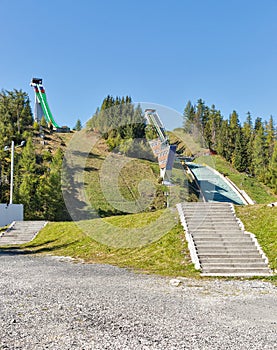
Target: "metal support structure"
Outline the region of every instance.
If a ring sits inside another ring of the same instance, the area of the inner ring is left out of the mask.
[[[157,134],[157,139],[149,140],[150,147],[151,147],[154,154],[158,159],[160,170],[160,175],[163,179],[163,183],[170,182],[170,180],[172,173],[177,145],[170,145],[169,141],[166,134],[165,129],[159,116],[155,109],[145,109],[145,118],[149,124],[153,126]]]

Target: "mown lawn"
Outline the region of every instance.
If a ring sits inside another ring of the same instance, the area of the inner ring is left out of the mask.
[[[269,207],[265,205],[256,205],[252,206],[236,206],[236,210],[237,216],[241,219],[245,226],[246,230],[255,234],[259,243],[269,260],[270,266],[273,269],[277,270],[277,207]]]
[[[162,187],[158,182],[159,174],[158,164],[147,160],[125,157],[121,155],[108,152],[104,140],[100,140],[94,147],[87,160],[85,171],[85,188],[86,194],[92,206],[100,216],[104,216],[117,215],[128,211],[126,207],[132,201],[133,212],[147,211],[152,206],[158,209],[163,208],[165,199]],[[143,200],[139,199],[143,196]]]
[[[104,263],[132,269],[142,272],[167,276],[181,276],[198,278],[200,275],[191,263],[189,253],[182,226],[171,221],[172,216],[166,214],[166,210],[159,211],[111,217],[103,219],[97,219],[79,222],[77,226],[74,222],[65,222],[49,223],[37,236],[33,241],[21,246],[25,251],[36,254],[49,254],[63,256],[69,256],[90,263]],[[269,260],[270,266],[273,270],[277,270],[277,208],[264,205],[235,206],[237,215],[243,222],[247,230],[255,234],[262,248]],[[168,225],[169,229],[164,235],[161,230]],[[136,236],[132,238],[132,229],[142,228],[133,232]],[[276,281],[276,275],[268,279]],[[10,249],[9,246],[1,249]]]
[[[140,233],[144,231],[143,227],[148,225],[157,221],[157,215],[164,215],[164,209],[157,212],[144,213],[90,220],[80,224],[83,230],[78,226],[72,222],[56,223],[49,223],[38,235],[33,241],[21,247],[33,253],[49,253],[53,255],[68,256],[79,259],[83,259],[86,262],[111,264],[121,267],[130,268],[142,272],[170,276],[176,276],[195,277],[199,276],[190,260],[188,249],[181,224],[174,224],[170,230],[155,241],[155,233],[151,232],[150,243],[139,246],[137,243],[135,247],[129,248],[122,248],[101,243],[101,239],[106,239],[106,222],[115,229],[118,227],[124,229],[141,227]],[[156,237],[159,237],[159,232],[156,232]],[[97,236],[97,240],[92,238]],[[159,226],[156,230],[160,230]]]

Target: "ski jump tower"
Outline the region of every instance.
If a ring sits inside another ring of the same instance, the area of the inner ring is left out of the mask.
[[[59,129],[58,125],[54,119],[48,104],[46,96],[45,91],[42,84],[42,79],[38,78],[33,78],[31,81],[30,85],[34,88],[35,94],[35,106],[34,111],[35,121],[39,122],[41,120],[42,116],[44,116],[47,123],[52,125],[54,128]]]
[[[150,146],[154,155],[158,157],[158,161],[160,169],[160,175],[163,179],[164,182],[170,182],[170,179],[175,158],[175,156],[177,145],[170,145],[167,137],[165,131],[165,129],[160,119],[158,114],[155,109],[145,109],[145,117],[148,123],[153,126],[157,134],[157,138],[149,141]]]

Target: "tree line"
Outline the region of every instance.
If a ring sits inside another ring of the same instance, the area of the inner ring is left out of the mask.
[[[105,139],[110,151],[117,149],[116,150],[128,156],[135,157],[146,158],[148,159],[152,157],[151,151],[148,144],[145,139],[146,135],[146,122],[141,107],[133,104],[130,96],[113,98],[109,94],[103,101],[100,108],[97,109],[95,113],[86,125],[86,129],[92,131],[100,133],[104,139]]]
[[[47,148],[38,153],[36,143],[42,133],[51,133],[43,119],[39,125],[34,122],[29,98],[26,92],[14,89],[13,91],[0,91],[0,201],[7,204],[9,200],[10,168],[10,153],[4,150],[5,146],[10,146],[12,139],[18,146],[23,140],[27,141],[25,147],[16,149],[15,156],[14,203],[24,203],[25,219],[69,220],[69,217],[63,199],[61,187],[61,172],[63,156],[63,152],[60,147],[51,153]],[[200,98],[194,106],[189,100],[184,110],[183,117],[185,131],[191,133],[197,132],[200,142],[205,143],[210,150],[222,156],[238,170],[256,178],[272,188],[277,194],[277,152],[276,129],[271,116],[267,122],[260,117],[253,120],[249,112],[244,123],[240,122],[238,115],[234,110],[228,119],[224,119],[220,111],[213,105],[209,108]],[[86,129],[99,133],[105,138],[110,150],[117,148],[120,152],[131,156],[150,159],[151,151],[146,141],[153,130],[146,125],[143,113],[139,105],[135,107],[130,96],[114,98],[108,95],[103,101],[101,106],[87,123]],[[77,120],[76,129],[81,128],[81,123]]]
[[[206,106],[203,100],[199,99],[195,105],[188,101],[184,110],[183,117],[183,125],[185,132],[197,134],[200,142],[204,143],[207,148],[223,157],[229,162],[240,172],[245,172],[250,176],[256,177],[257,179],[270,187],[277,193],[277,148],[276,131],[272,115],[267,122],[258,116],[253,122],[252,115],[248,112],[245,120],[242,124],[236,111],[232,112],[228,119],[224,119],[220,111],[213,105],[210,107]]]

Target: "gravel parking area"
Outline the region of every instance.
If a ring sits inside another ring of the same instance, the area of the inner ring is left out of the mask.
[[[56,257],[44,257],[13,253],[0,252],[1,275],[0,300],[0,349],[84,349],[156,349],[168,350],[179,349],[225,349],[276,349],[277,337],[277,288],[270,283],[254,280],[204,280],[182,279],[182,284],[177,287],[170,284],[170,278],[166,278],[144,275],[106,265],[83,264]]]

